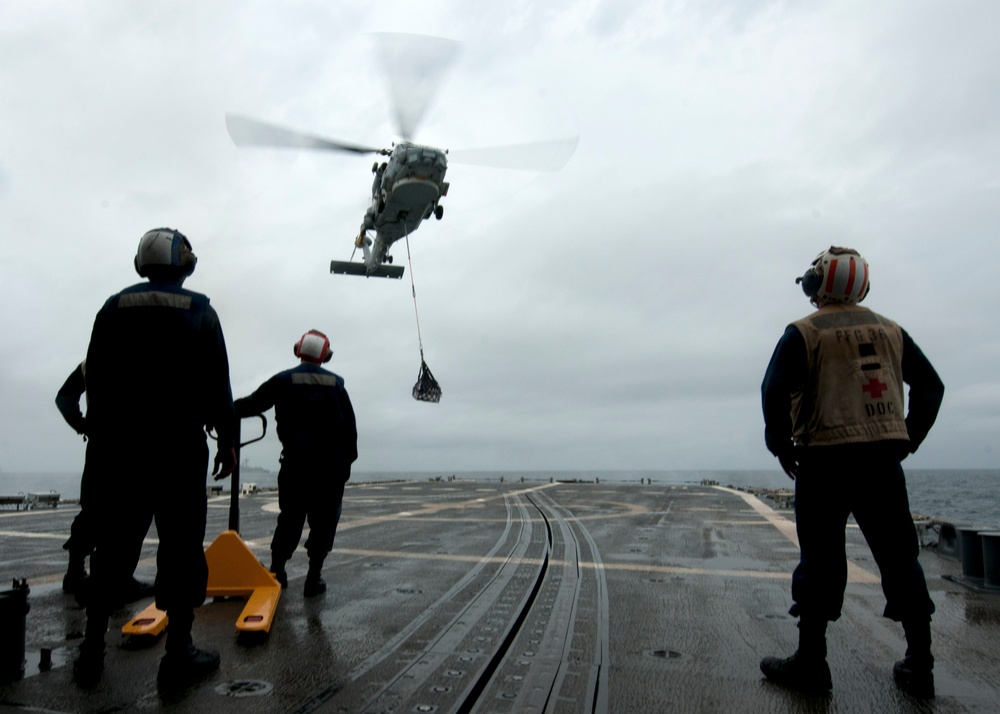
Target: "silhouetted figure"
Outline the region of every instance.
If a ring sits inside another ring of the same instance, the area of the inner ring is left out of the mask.
[[[197,260],[186,237],[176,230],[164,228],[150,231],[141,237],[134,263],[138,273],[149,280],[127,288],[109,298],[96,316],[86,360],[88,465],[100,479],[99,500],[86,503],[95,520],[96,548],[92,557],[92,591],[87,608],[87,628],[74,671],[80,685],[94,685],[102,674],[108,617],[121,603],[122,585],[134,571],[151,520],[155,519],[159,543],[157,550],[156,605],[169,615],[165,653],[159,666],[158,683],[164,687],[181,687],[219,667],[219,654],[196,649],[191,634],[195,608],[205,601],[208,570],[203,548],[207,510],[206,478],[209,459],[205,428],[213,426],[219,436],[215,468],[221,478],[232,472],[236,464],[234,441],[236,422],[232,403],[227,352],[219,319],[206,296],[182,288],[182,283],[194,270]]]
[[[320,366],[332,357],[329,340],[323,333],[311,329],[293,347],[294,355],[300,359],[299,366],[274,375],[249,396],[235,401],[238,417],[256,415],[274,407],[278,435],[282,445],[281,463],[278,479],[280,512],[271,545],[272,557],[270,569],[284,588],[288,583],[285,565],[297,548],[307,519],[310,531],[305,546],[309,559],[309,567],[304,586],[304,595],[310,598],[327,590],[321,575],[324,560],[332,548],[341,513],[345,485],[350,477],[351,465],[357,458],[357,429],[354,411],[342,378]]]

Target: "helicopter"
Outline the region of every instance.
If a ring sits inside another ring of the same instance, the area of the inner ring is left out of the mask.
[[[398,33],[375,33],[390,91],[398,134],[403,138],[389,149],[360,145],[301,132],[232,113],[225,114],[228,133],[237,146],[258,146],[370,154],[387,158],[372,165],[371,201],[354,240],[354,250],[362,249],[364,262],[344,261],[331,260],[331,273],[376,277],[401,278],[404,273],[403,267],[393,265],[389,249],[398,240],[406,238],[431,216],[441,221],[445,212],[440,200],[447,196],[449,185],[445,178],[450,158],[459,163],[530,170],[558,170],[568,162],[575,150],[579,137],[514,145],[454,151],[413,143],[411,139],[448,67],[455,57],[459,43],[441,38]]]

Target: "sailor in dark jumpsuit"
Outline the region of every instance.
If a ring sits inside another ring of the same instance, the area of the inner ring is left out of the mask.
[[[96,549],[91,559],[92,592],[88,602],[86,632],[74,670],[80,685],[94,685],[101,676],[109,616],[120,604],[121,585],[133,572],[151,521],[155,519],[159,544],[157,550],[156,605],[168,615],[167,640],[157,679],[161,687],[180,687],[219,668],[219,654],[196,649],[192,641],[193,610],[205,601],[208,573],[204,552],[207,505],[206,482],[208,459],[205,427],[214,427],[218,434],[218,452],[215,463],[220,478],[235,469],[234,439],[236,424],[231,395],[227,352],[218,316],[205,296],[180,287],[194,269],[197,260],[185,235],[165,227],[147,232],[140,240],[135,262],[136,271],[150,282],[136,284],[109,298],[96,317],[87,356],[88,434],[87,465],[100,480],[100,499],[87,503],[95,522]]]
[[[90,556],[94,549],[93,527],[88,516],[89,512],[85,509],[92,479],[88,474],[86,463],[81,477],[80,496],[81,509],[71,525],[70,537],[62,547],[69,552],[69,566],[63,581],[63,591],[67,593],[75,593],[84,589],[87,578],[85,559]],[[84,361],[71,373],[57,393],[55,403],[68,424],[86,440],[86,419],[80,408],[80,399],[86,391]]]
[[[825,642],[826,623],[840,618],[847,578],[844,530],[852,513],[871,549],[879,568],[886,601],[884,616],[902,622],[907,642],[906,656],[894,666],[894,679],[901,688],[922,698],[934,695],[929,619],[934,610],[918,558],[918,542],[909,507],[901,460],[918,449],[936,419],[945,388],[930,362],[905,331],[890,320],[857,305],[869,292],[868,264],[851,249],[833,248],[820,255],[799,282],[818,310],[787,327],[774,352],[761,386],[766,444],[795,484],[795,512],[801,559],[792,577],[792,615],[799,617],[799,649],[787,659],[766,657],[760,667],[768,679],[789,687],[813,693],[827,693],[832,687]],[[904,416],[903,382],[909,387],[908,407]]]
[[[329,341],[323,333],[313,330],[303,335],[292,349],[301,362],[299,366],[274,375],[249,396],[235,401],[236,414],[240,417],[256,415],[274,407],[278,434],[282,447],[278,480],[279,492],[279,516],[271,544],[272,560],[270,568],[283,587],[287,587],[286,564],[298,546],[305,522],[309,523],[309,534],[305,546],[309,559],[309,567],[304,586],[304,596],[312,597],[325,591],[326,585],[321,576],[324,560],[332,548],[341,513],[345,484],[350,477],[351,465],[357,458],[357,429],[354,411],[342,378],[320,366],[332,357]]]
[[[85,462],[80,489],[80,509],[71,526],[70,537],[62,547],[69,552],[69,562],[67,572],[63,580],[63,592],[77,595],[80,601],[85,601],[88,579],[85,562],[95,548],[92,518],[90,512],[86,507],[87,502],[95,500],[100,497],[91,491],[100,484]],[[85,362],[81,362],[69,376],[59,390],[55,399],[57,407],[68,424],[86,440],[86,418],[80,408],[80,399],[86,393]],[[136,580],[133,576],[122,598],[123,602],[130,602],[153,595],[153,584]]]

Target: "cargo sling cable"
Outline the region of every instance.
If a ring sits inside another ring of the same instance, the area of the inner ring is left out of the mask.
[[[413,300],[421,361],[421,365],[417,381],[412,390],[412,395],[416,400],[436,403],[440,401],[442,391],[426,363],[424,356],[416,298],[412,264],[408,236],[410,232],[406,231],[406,239],[407,255],[411,280],[411,289]]]

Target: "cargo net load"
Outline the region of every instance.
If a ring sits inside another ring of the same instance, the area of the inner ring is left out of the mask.
[[[440,401],[442,392],[440,386],[434,377],[423,358],[418,376],[417,381],[413,388],[412,393],[413,398],[420,401],[431,402],[436,403]]]

